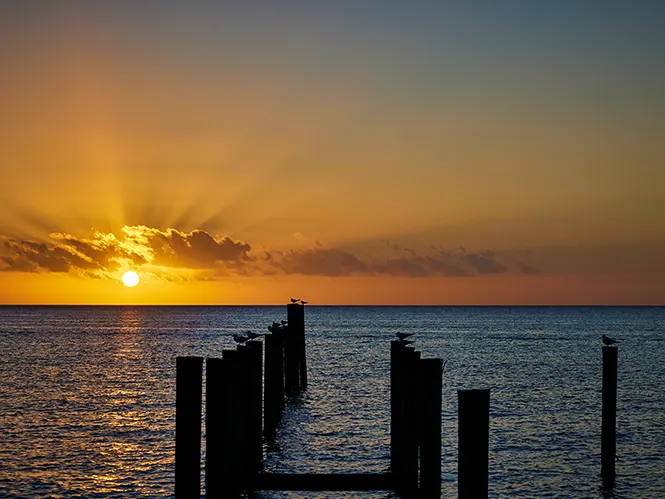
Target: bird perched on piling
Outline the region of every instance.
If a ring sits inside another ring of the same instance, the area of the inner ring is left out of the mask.
[[[618,341],[611,338],[610,338],[604,334],[602,336],[602,342],[607,346],[608,346],[619,343],[618,342]]]
[[[283,326],[288,324],[288,321],[286,320],[281,320],[281,325],[283,325]]]
[[[237,343],[241,344],[244,343],[250,339],[250,338],[241,334],[233,334],[232,336],[234,341]]]
[[[246,331],[245,335],[246,335],[248,340],[252,340],[262,336],[262,334],[249,331]]]
[[[273,321],[272,325],[268,326],[268,331],[272,333],[283,331],[286,326],[286,321],[282,321],[281,323],[274,321]]]
[[[295,303],[294,304],[299,302],[301,300],[299,299],[292,298],[290,299],[291,303]]]
[[[401,340],[406,340],[406,338],[407,338],[414,335],[416,333],[407,333],[397,332],[396,334],[400,341]]]
[[[305,305],[309,302],[302,300],[300,300],[300,304],[303,305]]]

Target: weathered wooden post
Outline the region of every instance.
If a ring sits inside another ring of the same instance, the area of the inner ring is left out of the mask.
[[[247,390],[246,347],[235,350],[223,350],[223,374],[225,378],[225,391],[226,395],[223,433],[222,437],[225,443],[224,447],[222,476],[224,496],[232,498],[240,497],[245,480],[249,472],[248,446],[247,405]]]
[[[602,416],[601,455],[601,475],[603,483],[603,487],[607,489],[614,487],[616,474],[615,473],[616,447],[616,417],[617,395],[617,378],[618,348],[613,346],[604,346],[602,350],[603,357],[602,396]]]
[[[488,497],[489,432],[489,411],[490,389],[481,390],[458,390],[458,499],[482,499]]]
[[[419,392],[418,379],[419,364],[421,353],[410,347],[405,347],[404,387],[402,411],[403,453],[404,451],[403,465],[401,483],[401,490],[408,494],[413,494],[418,488],[418,452],[419,418],[419,400],[417,396]]]
[[[397,340],[391,341],[390,362],[390,436],[391,470],[398,475],[400,466],[401,446],[403,440],[401,430],[401,413],[403,385],[403,360],[404,346]]]
[[[201,443],[202,389],[202,373],[203,359],[199,357],[176,357],[176,408],[175,463],[175,495],[177,499],[200,498],[200,467]]]
[[[266,439],[274,439],[276,435],[276,429],[282,413],[284,405],[284,356],[283,333],[279,331],[265,336],[265,361],[264,394],[265,405],[264,414],[264,435]]]
[[[294,339],[297,356],[299,383],[299,391],[304,390],[307,386],[306,344],[305,339],[305,335],[304,306],[300,304],[287,304],[287,318],[289,330],[293,332],[295,337]]]
[[[225,378],[224,361],[218,358],[207,358],[206,363],[206,454],[205,471],[206,497],[220,497],[224,491],[224,480],[225,456],[227,443],[224,437],[224,428],[228,426],[227,416],[229,408],[228,399],[225,388],[230,381]]]
[[[263,392],[262,394],[263,364],[263,342],[254,340],[246,343],[250,355],[249,362],[249,369],[248,382],[249,386],[248,393],[250,399],[248,403],[250,412],[247,424],[250,425],[251,455],[251,463],[254,470],[260,469],[263,459],[262,436]]]
[[[299,382],[298,352],[297,345],[297,339],[296,334],[289,324],[283,329],[284,345],[284,364],[285,386],[285,393],[289,398],[298,394],[300,389]]]
[[[442,359],[421,359],[420,364],[420,408],[421,412],[419,425],[420,429],[420,498],[439,498],[441,494],[441,422],[442,400],[442,383],[443,363]]]

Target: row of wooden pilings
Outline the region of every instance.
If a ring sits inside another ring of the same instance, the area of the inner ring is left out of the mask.
[[[287,325],[277,327],[269,334],[265,335],[265,376],[264,371],[264,343],[256,340],[247,341],[234,349],[223,350],[221,358],[206,358],[206,447],[205,478],[206,498],[238,497],[253,476],[261,469],[263,460],[263,440],[274,440],[286,400],[299,394],[307,385],[306,351],[304,329],[304,306],[290,303],[287,307]],[[203,369],[203,357],[176,357],[176,438],[175,461],[175,494],[177,498],[200,498],[201,466],[201,436]]]
[[[395,490],[403,497],[438,498],[441,494],[441,424],[443,363],[441,359],[422,359],[420,352],[400,341],[391,342],[390,369],[391,417],[390,436],[391,470],[387,473],[335,474],[262,474],[263,440],[274,440],[286,399],[299,393],[307,386],[303,305],[288,305],[288,326],[265,337],[265,375],[262,341],[249,341],[234,350],[223,350],[221,358],[206,358],[206,464],[205,485],[207,498],[239,497],[244,490]],[[201,468],[202,357],[177,357],[175,494],[177,499],[200,497]],[[488,498],[488,487],[490,390],[458,390],[458,498],[463,499]],[[601,470],[604,487],[611,488],[615,481],[617,354],[616,347],[603,347],[603,388]]]

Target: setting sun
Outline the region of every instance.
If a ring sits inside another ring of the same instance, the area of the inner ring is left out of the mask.
[[[137,285],[139,283],[140,279],[137,273],[133,271],[128,271],[122,275],[122,281],[126,287],[133,287]]]

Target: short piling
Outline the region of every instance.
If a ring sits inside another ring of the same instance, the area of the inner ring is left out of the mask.
[[[176,357],[176,407],[175,462],[175,495],[177,499],[200,498],[200,466],[201,444],[202,396],[202,373],[203,359],[199,357]]]
[[[249,368],[248,382],[249,386],[248,395],[250,399],[248,402],[249,406],[249,418],[247,423],[250,427],[250,442],[251,463],[252,469],[256,470],[260,469],[263,459],[262,435],[263,393],[263,342],[254,340],[246,343],[249,354]]]
[[[225,391],[228,381],[225,377],[223,360],[219,358],[207,358],[206,363],[206,453],[205,471],[206,497],[212,498],[221,496],[224,490],[224,483],[223,476],[225,465],[225,447],[227,443],[224,437],[224,429],[227,425],[226,417],[229,407]]]
[[[419,485],[421,498],[439,498],[441,494],[441,439],[442,383],[443,363],[442,359],[421,359],[420,364],[420,419],[419,423],[420,433],[420,447],[419,451],[420,463],[420,480]]]
[[[246,347],[240,347],[236,350],[223,350],[223,361],[227,399],[226,414],[224,420],[225,425],[223,429],[224,449],[224,468],[222,472],[224,484],[224,497],[239,497],[247,477],[251,472],[249,455],[249,444],[248,409],[247,356]]]
[[[616,475],[615,467],[616,453],[616,419],[617,397],[617,378],[618,348],[613,346],[604,346],[602,349],[603,367],[602,384],[602,411],[601,458],[601,475],[604,489],[610,489],[614,487]]]
[[[264,388],[264,437],[269,440],[275,439],[276,434],[276,429],[282,414],[284,403],[284,357],[283,332],[280,331],[265,335],[265,365]]]
[[[482,390],[458,390],[458,499],[482,499],[488,497],[489,432],[489,413],[490,389]]]

